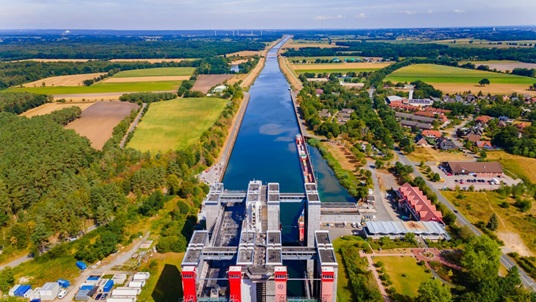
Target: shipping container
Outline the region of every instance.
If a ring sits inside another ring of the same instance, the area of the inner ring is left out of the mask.
[[[15,296],[15,292],[21,285],[19,284],[17,284],[13,286],[9,291],[9,296],[13,296],[11,297]]]
[[[93,289],[95,287],[92,285],[87,284],[83,284],[80,286],[80,290],[82,290],[89,291]]]
[[[87,267],[86,263],[85,263],[82,261],[77,261],[76,264],[77,267],[82,270],[85,270]]]
[[[116,289],[115,288],[112,292],[112,296],[123,296],[128,297],[137,296],[140,292],[141,291],[140,289],[128,288],[124,289],[120,288]]]
[[[70,282],[68,280],[62,279],[58,279],[57,283],[63,288],[66,288],[70,286]]]
[[[149,279],[150,275],[150,273],[148,272],[139,272],[135,274],[134,275],[132,280],[135,281],[140,281]]]
[[[39,291],[41,299],[41,300],[46,301],[51,301],[56,299],[58,295],[60,290],[60,285],[56,282],[48,282],[43,285]]]
[[[108,291],[109,293],[111,289],[112,289],[114,285],[114,281],[112,280],[108,280],[103,287],[103,292],[107,293]]]

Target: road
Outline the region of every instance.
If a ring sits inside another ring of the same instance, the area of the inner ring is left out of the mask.
[[[451,203],[442,195],[440,191],[436,189],[433,185],[419,170],[420,169],[415,168],[415,164],[399,151],[394,151],[398,154],[400,162],[406,165],[410,165],[414,167],[414,171],[413,174],[418,177],[418,176],[422,177],[425,181],[427,185],[437,196],[439,201],[455,214],[460,225],[462,226],[466,225],[478,236],[482,235],[482,232],[469,222],[462,214],[457,211],[455,206]],[[536,291],[536,284],[532,278],[516,264],[513,260],[509,258],[506,254],[502,253],[500,261],[505,267],[509,269],[514,266],[518,267],[521,280],[525,286],[533,291]]]
[[[128,130],[125,134],[125,135],[121,141],[120,146],[120,148],[123,148],[126,142],[128,136],[137,126],[142,116],[142,114],[145,109],[147,105],[147,103],[143,103],[142,106],[142,107],[139,112],[135,119],[130,126]]]

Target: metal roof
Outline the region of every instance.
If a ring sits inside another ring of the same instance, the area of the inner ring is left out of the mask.
[[[402,221],[372,221],[367,223],[366,228],[368,233],[371,234],[399,235],[404,235],[411,232],[412,233],[423,235],[449,235],[439,222],[429,221],[410,221],[406,222]]]

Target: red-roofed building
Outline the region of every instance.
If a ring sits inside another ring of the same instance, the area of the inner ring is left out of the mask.
[[[491,143],[490,141],[479,141],[475,143],[478,148],[488,149],[489,150],[494,149],[494,148]]]
[[[492,117],[483,115],[484,116],[480,116],[475,119],[475,122],[483,124],[487,124],[491,119],[493,119]]]
[[[403,101],[391,101],[389,105],[389,107],[395,110],[402,111],[410,111],[414,112],[419,110],[419,107],[408,105],[401,102]]]
[[[442,133],[440,131],[436,130],[424,130],[423,129],[422,134],[424,137],[433,138],[437,138],[435,139],[442,137]]]
[[[429,112],[431,112],[435,114],[447,114],[451,112],[451,110],[442,109],[438,108],[430,107],[429,107],[422,108],[422,111]]]
[[[418,116],[422,116],[432,118],[436,118],[437,115],[437,119],[444,123],[448,121],[447,117],[445,115],[441,114],[437,114],[432,112],[423,111],[420,111],[413,113]]]
[[[399,209],[403,209],[412,217],[417,220],[422,221],[434,221],[443,223],[442,218],[442,213],[436,209],[435,205],[432,205],[431,201],[428,199],[418,187],[413,187],[408,183],[404,183],[396,192],[399,198],[398,203]]]

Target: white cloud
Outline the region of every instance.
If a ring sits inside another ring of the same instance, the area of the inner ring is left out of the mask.
[[[362,12],[362,13],[359,14],[355,17],[358,18],[366,18],[366,14]]]
[[[322,16],[320,15],[313,18],[316,20],[320,20],[321,21],[325,20],[338,19],[342,19],[345,17],[341,15],[331,16]]]
[[[460,9],[454,9],[454,11],[452,12],[457,13],[464,13],[467,11]]]
[[[428,10],[427,13],[430,14],[434,12],[432,10]]]
[[[405,10],[405,11],[400,12],[407,15],[413,15],[417,13],[416,11]]]

